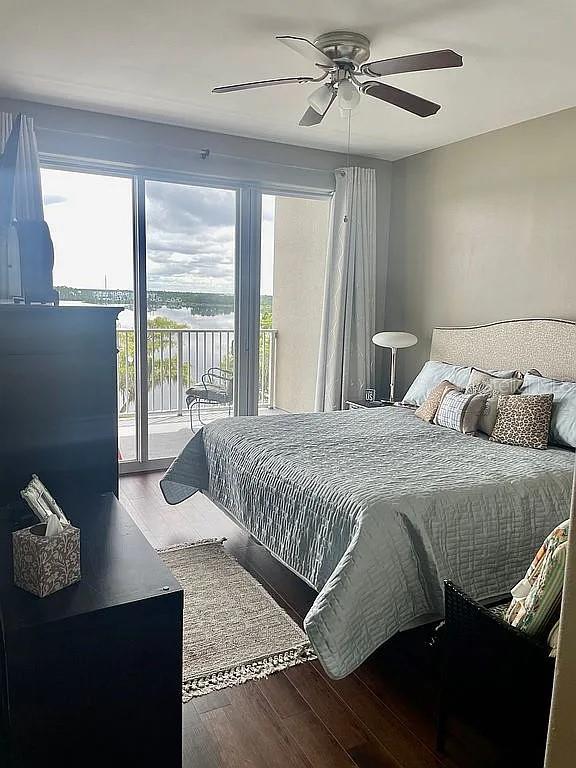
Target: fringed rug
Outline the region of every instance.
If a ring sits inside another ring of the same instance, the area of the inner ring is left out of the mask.
[[[159,554],[184,589],[183,656],[183,703],[210,692],[268,676],[273,673],[315,658],[306,635],[278,605],[259,583],[231,556],[225,552],[222,541],[210,540],[163,550]]]

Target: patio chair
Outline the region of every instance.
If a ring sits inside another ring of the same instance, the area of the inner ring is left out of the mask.
[[[199,424],[204,425],[201,412],[202,405],[223,405],[228,406],[228,416],[230,416],[233,402],[233,373],[220,367],[211,367],[202,376],[201,381],[196,383],[186,391],[186,402],[190,417],[190,425],[192,432],[196,431],[193,425],[193,409],[197,407],[197,413]]]

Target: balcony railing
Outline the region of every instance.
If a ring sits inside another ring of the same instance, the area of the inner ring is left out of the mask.
[[[149,329],[147,333],[148,413],[182,413],[185,408],[185,391],[202,377],[209,368],[216,367],[233,370],[234,362],[234,330]],[[118,386],[120,415],[126,415],[135,413],[136,386],[135,339],[134,330],[117,330],[118,352]],[[276,343],[277,330],[273,329],[262,329],[259,338],[259,406],[275,407]]]

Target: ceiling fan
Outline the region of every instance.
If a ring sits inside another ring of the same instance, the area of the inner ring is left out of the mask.
[[[320,123],[336,99],[341,110],[352,110],[359,102],[362,94],[376,98],[422,117],[434,115],[440,109],[440,105],[377,80],[360,80],[366,77],[370,78],[402,73],[462,66],[463,61],[460,55],[451,50],[440,50],[369,62],[370,42],[366,36],[354,32],[339,31],[322,34],[312,42],[302,37],[278,35],[276,39],[314,63],[321,71],[318,77],[302,76],[265,80],[217,87],[213,89],[213,93],[225,93],[264,87],[296,83],[323,83],[308,96],[309,107],[298,122],[302,126],[312,126]]]

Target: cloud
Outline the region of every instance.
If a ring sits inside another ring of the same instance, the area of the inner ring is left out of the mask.
[[[235,220],[236,214],[235,195],[233,191],[183,185],[179,184],[150,181],[146,183],[146,206],[148,273],[148,282],[151,289],[234,292],[234,272]]]
[[[43,202],[44,206],[54,205],[66,202],[68,198],[66,196],[57,194],[49,194],[43,194]]]
[[[267,195],[262,195],[262,218],[264,222],[269,222],[274,221],[275,211],[275,203],[276,199],[275,196]]]

